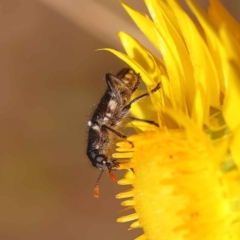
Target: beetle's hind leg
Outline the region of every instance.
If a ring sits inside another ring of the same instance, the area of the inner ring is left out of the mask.
[[[130,144],[132,148],[134,147],[133,143],[127,140],[127,136],[115,130],[110,127],[109,127],[106,125],[102,125],[102,128],[104,128],[108,130],[119,137],[125,140]]]
[[[127,111],[128,113],[130,109],[132,104],[133,104],[133,103],[145,98],[146,97],[147,97],[151,94],[147,93],[144,93],[146,94],[143,94],[135,98],[129,102],[129,104],[124,107],[122,112],[126,115]],[[153,93],[160,89],[161,87],[161,83],[162,82],[158,83],[156,87],[151,90],[151,93]]]
[[[159,124],[151,120],[140,119],[138,118],[132,117],[128,117],[129,119],[138,121],[143,122],[154,125],[157,127],[159,127]]]

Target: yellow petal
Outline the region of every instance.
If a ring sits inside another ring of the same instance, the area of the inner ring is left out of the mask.
[[[138,215],[135,213],[133,214],[121,217],[117,219],[117,222],[126,222],[138,219]]]
[[[234,134],[232,142],[230,148],[232,157],[240,170],[240,125],[234,130]]]
[[[175,68],[175,71],[178,71],[179,79],[182,85],[184,90],[182,90],[185,96],[188,110],[190,114],[192,109],[192,104],[194,100],[195,90],[195,85],[193,79],[193,68],[190,57],[185,44],[180,34],[176,25],[175,26],[169,21],[173,17],[170,11],[167,7],[164,2],[155,0],[145,0],[148,9],[154,21],[161,36],[164,40],[164,45],[165,43],[167,49],[166,53],[163,53],[163,57],[166,63],[167,69],[170,73],[174,71],[173,68]],[[169,57],[169,52],[175,60],[176,61],[172,61],[179,67],[177,68],[172,62],[168,64],[167,60]],[[176,78],[169,73],[169,77],[172,85],[172,78]]]
[[[156,56],[148,50],[135,39],[131,36],[126,33],[122,32],[119,32],[118,35],[125,50],[128,56],[139,63],[148,73],[150,77],[156,81],[154,82],[158,82],[158,73],[155,68],[155,64],[153,63],[153,59],[154,59],[160,71],[160,74],[166,75],[166,70],[165,66],[161,60]]]
[[[179,109],[180,109],[187,114],[187,109],[185,97],[184,93],[185,91],[183,81],[184,83],[184,79],[180,67],[177,63],[176,57],[172,48],[171,49],[172,45],[169,45],[168,39],[163,39],[163,36],[160,35],[153,22],[146,16],[136,11],[127,5],[122,3],[123,6],[136,23],[138,26],[153,44],[162,54],[167,67],[167,70],[172,87],[174,93],[174,97]]]
[[[239,82],[240,76],[240,70],[238,66],[233,62],[234,63],[229,64],[228,79],[228,85],[225,98],[224,100],[223,109],[223,115],[225,119],[225,120],[230,128],[233,129],[239,126],[240,122],[240,113],[239,109],[240,103],[240,80]]]
[[[237,66],[239,69],[240,67],[240,42],[236,41],[236,40],[231,33],[226,25],[222,25],[219,30],[220,39],[224,48],[225,49],[220,52],[221,54],[221,59],[223,63],[224,68],[223,69],[224,74],[224,78],[226,79],[228,78],[227,71],[229,62],[233,61]],[[225,73],[224,71],[225,69],[226,71]]]
[[[210,18],[218,27],[219,29],[222,24],[227,25],[228,28],[232,33],[238,42],[239,40],[240,42],[240,26],[238,22],[234,19],[218,0],[210,0],[210,5],[208,10],[208,14]]]
[[[199,83],[197,88],[196,91],[195,97],[193,103],[193,108],[191,117],[199,128],[200,129],[202,128],[204,121],[204,119],[207,119],[208,117],[209,112],[204,111],[207,107],[208,106],[204,98],[205,97],[205,93],[201,84]],[[206,121],[205,122],[206,124]]]
[[[221,88],[222,92],[225,92],[225,83],[223,79],[222,68],[225,66],[222,66],[220,59],[220,53],[225,50],[222,45],[217,34],[217,30],[214,26],[209,20],[207,16],[194,1],[190,0],[186,0],[186,1],[188,5],[195,15],[200,23],[204,31],[206,37],[209,50],[213,61],[210,62],[212,63],[215,70],[215,74],[217,69],[218,70],[215,78],[211,79],[210,83],[209,84],[210,96],[211,94],[210,102],[211,106],[218,108],[220,108],[220,100],[219,96],[220,90],[220,85],[218,84],[221,84]],[[210,80],[209,76],[208,77]]]
[[[138,73],[140,73],[141,76],[145,83],[150,86],[155,86],[156,83],[155,83],[153,79],[150,78],[150,77],[143,67],[137,62],[132,59],[128,56],[118,51],[109,48],[106,48],[102,49],[98,49],[101,50],[105,50],[110,52],[117,56],[117,57],[121,59],[132,68]]]
[[[167,0],[167,1],[174,13],[178,20],[179,25],[181,29],[192,61],[192,65],[194,66],[194,74],[195,88],[199,87],[199,81],[205,93],[204,97],[205,105],[204,113],[208,113],[209,109],[210,109],[210,105],[218,108],[220,107],[219,92],[219,88],[217,72],[214,62],[210,53],[207,45],[199,31],[196,26],[186,13],[182,9],[179,5],[175,0]],[[204,120],[207,122],[207,119]]]

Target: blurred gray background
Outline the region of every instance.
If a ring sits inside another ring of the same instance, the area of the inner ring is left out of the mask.
[[[71,240],[90,240],[94,239],[113,240],[123,239],[130,240],[139,235],[140,230],[127,231],[129,224],[116,224],[116,218],[127,213],[121,212],[122,208],[119,201],[115,199],[115,195],[125,189],[112,182],[106,173],[102,180],[99,200],[93,197],[93,188],[98,176],[98,171],[92,167],[85,154],[87,135],[86,123],[104,91],[106,87],[104,79],[105,72],[111,72],[115,73],[126,65],[108,52],[94,52],[98,48],[109,47],[122,50],[116,34],[120,29],[130,33],[148,46],[150,45],[134,25],[117,0],[4,0],[0,0],[0,79],[1,83],[0,92],[0,240],[40,240],[44,239]],[[235,16],[239,20],[240,9],[238,0],[226,0],[222,1]],[[126,2],[140,10],[146,12],[145,6],[141,0],[127,0]],[[207,7],[206,1],[201,1],[201,5]],[[118,172],[118,179],[124,173]]]

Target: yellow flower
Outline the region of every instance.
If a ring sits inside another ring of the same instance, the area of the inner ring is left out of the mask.
[[[143,227],[144,234],[136,239],[157,240],[203,240],[238,240],[240,236],[240,109],[240,26],[217,0],[210,0],[210,6],[207,14],[200,9],[193,0],[186,0],[187,4],[200,24],[195,24],[176,0],[144,0],[152,19],[122,3],[124,8],[162,56],[162,60],[143,46],[135,39],[126,33],[120,31],[119,36],[127,55],[111,49],[107,49],[127,63],[132,68],[141,75],[142,79],[149,90],[156,86],[157,81],[163,84],[159,91],[151,95],[151,103],[136,103],[132,110],[132,114],[148,119],[156,116],[160,128],[134,121],[130,123],[141,132],[128,138],[133,144],[134,148],[125,142],[118,143],[118,152],[113,155],[118,158],[132,158],[129,162],[121,164],[121,169],[128,169],[124,179],[120,180],[119,184],[125,185],[129,184],[133,186],[131,190],[118,194],[116,198],[128,198],[121,205],[136,209],[135,213],[118,219],[119,223],[134,220],[130,228]]]

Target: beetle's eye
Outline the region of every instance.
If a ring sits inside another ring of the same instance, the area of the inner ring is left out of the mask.
[[[96,158],[97,162],[102,162],[104,160],[103,156],[97,156]]]

